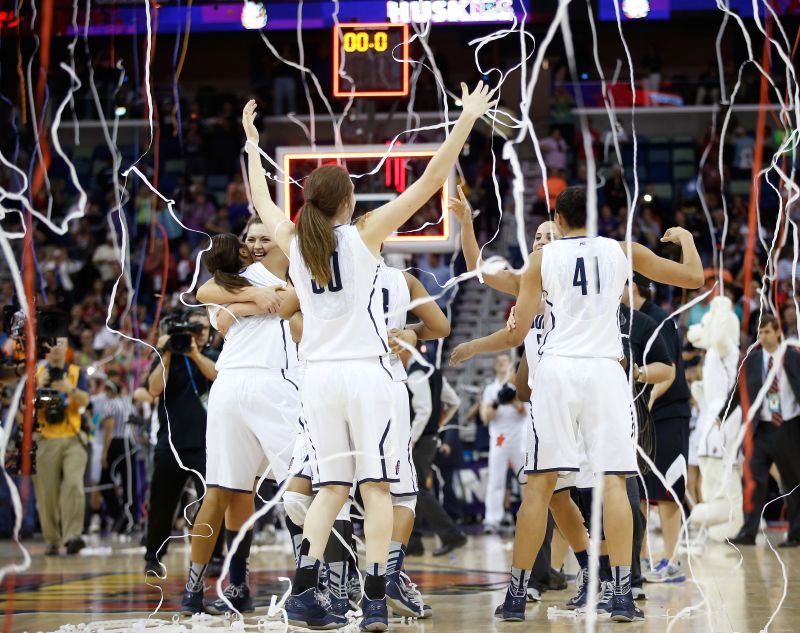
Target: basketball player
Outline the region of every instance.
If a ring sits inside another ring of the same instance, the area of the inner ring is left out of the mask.
[[[569,493],[576,485],[576,475],[571,472],[558,477],[549,507],[557,527],[572,549],[581,568],[576,578],[577,594],[568,600],[566,605],[568,609],[580,609],[587,603],[589,564],[588,552],[589,540],[580,510]],[[552,318],[543,305],[538,311],[524,340],[525,350],[520,363],[519,371],[525,373],[526,378],[523,382],[528,388],[532,387],[533,377],[539,358],[539,349],[546,332],[552,328]],[[462,247],[468,268],[473,271],[479,264],[480,252],[472,223],[473,211],[460,186],[457,198],[450,198],[450,207],[462,228]],[[494,289],[517,297],[520,292],[520,273],[512,270],[502,270],[495,273],[483,273],[485,283]],[[540,224],[535,233],[530,257],[539,252],[548,244],[561,237],[561,229],[555,222],[545,221]],[[529,584],[527,593],[528,601],[540,600],[539,591]],[[516,329],[516,311],[513,307],[508,329]],[[526,446],[530,438],[518,438],[519,446]],[[527,473],[528,462],[526,454],[523,467]],[[524,399],[530,401],[530,395],[526,393]],[[531,359],[529,372],[527,357]],[[585,467],[585,458],[580,464]],[[527,490],[523,485],[523,496]]]
[[[219,304],[208,308],[212,324],[225,334],[225,343],[216,365],[218,375],[208,401],[206,493],[193,528],[191,562],[181,610],[186,616],[203,611],[203,577],[223,516],[227,516],[229,547],[242,525],[253,512],[254,482],[265,470],[264,461],[268,462],[269,475],[279,483],[286,478],[291,449],[297,429],[296,421],[299,416],[298,387],[285,375],[291,364],[291,354],[284,323],[278,316],[262,315],[256,303],[230,303],[225,310]],[[222,234],[213,237],[209,250],[203,253],[202,262],[213,276],[213,282],[197,291],[199,301],[211,303],[223,293],[235,296],[237,289],[252,285],[264,287],[284,287],[286,258],[277,250],[272,272],[267,266],[254,262],[248,248],[233,234]],[[232,557],[230,583],[223,594],[239,612],[252,611],[253,607],[247,583],[247,562],[252,536],[251,530]],[[209,612],[218,613],[228,610],[225,600],[209,605]],[[237,316],[220,325],[219,318],[223,310]]]
[[[425,618],[432,616],[432,608],[423,602],[421,594],[403,571],[406,550],[414,525],[417,490],[417,477],[411,456],[412,440],[408,393],[405,384],[407,377],[402,357],[410,356],[408,348],[413,348],[418,340],[440,339],[450,335],[450,323],[419,280],[408,273],[384,264],[379,269],[378,279],[381,289],[385,322],[388,330],[390,349],[389,361],[392,373],[394,405],[398,422],[392,428],[395,445],[405,454],[400,460],[399,481],[390,483],[393,509],[393,529],[386,575],[386,587],[387,603],[398,616]],[[334,576],[329,578],[333,610],[346,613],[343,588],[333,586],[337,579],[346,578],[347,569],[334,571]],[[292,333],[302,336],[302,313],[295,293],[289,290],[281,308],[281,316],[293,319],[300,315],[299,331]],[[298,495],[304,492],[293,487],[289,494],[284,493],[284,503],[287,510],[302,501]],[[306,443],[303,438],[298,441],[293,459],[299,462],[308,462],[303,452]],[[410,310],[420,321],[414,324],[407,324],[407,308],[411,302],[421,302]],[[307,468],[295,476],[300,478],[307,477],[310,483],[312,468]],[[350,520],[339,514],[333,530],[339,530],[339,520]],[[349,516],[349,504],[345,503],[346,512]],[[308,502],[311,487],[308,483]]]
[[[605,237],[586,237],[586,193],[582,187],[570,187],[559,195],[556,205],[556,221],[564,236],[535,253],[521,277],[517,316],[519,323],[532,323],[546,291],[554,325],[542,341],[542,357],[534,380],[532,404],[532,444],[528,451],[528,488],[519,512],[512,567],[512,579],[499,615],[503,620],[524,621],[526,580],[545,533],[548,506],[560,471],[578,471],[580,458],[574,428],[579,430],[593,474],[604,475],[604,525],[614,579],[611,618],[616,621],[628,622],[645,617],[632,600],[630,578],[632,519],[625,478],[637,472],[632,403],[625,373],[618,361],[622,354],[617,310],[630,267],[659,282],[695,289],[704,283],[702,265],[691,234],[683,228],[670,228],[661,241],[682,246],[682,263],[659,257],[641,244],[616,243]],[[489,336],[460,345],[452,352],[451,365],[457,365],[478,353],[495,353],[520,345],[528,332],[522,327],[510,332],[505,328]]]
[[[471,94],[462,83],[462,114],[420,178],[398,196],[353,226],[349,225],[355,206],[354,188],[347,170],[333,164],[316,168],[303,182],[304,203],[295,226],[271,200],[258,150],[258,133],[254,124],[255,102],[249,102],[242,113],[249,157],[249,173],[254,205],[269,233],[290,259],[290,274],[297,292],[305,325],[299,353],[306,364],[301,393],[310,444],[318,468],[320,489],[306,515],[300,558],[286,607],[289,624],[311,628],[343,627],[348,620],[333,613],[317,589],[320,563],[334,520],[347,499],[352,481],[358,481],[364,503],[367,570],[364,586],[362,630],[386,630],[388,626],[385,577],[393,520],[389,483],[398,480],[399,460],[390,433],[393,417],[392,376],[381,358],[389,352],[386,325],[381,316],[381,297],[377,289],[380,246],[441,188],[476,120],[488,111],[492,92],[481,82]]]

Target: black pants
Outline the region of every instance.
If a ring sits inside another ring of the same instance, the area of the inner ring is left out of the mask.
[[[743,529],[744,533],[755,535],[758,533],[762,511],[766,503],[770,469],[773,463],[777,466],[781,478],[782,494],[788,493],[800,484],[800,417],[785,421],[779,428],[768,422],[760,421],[756,429],[753,444],[753,451],[749,465],[755,485],[752,497],[752,512],[747,515]],[[789,525],[787,540],[800,540],[800,489],[784,498],[787,508],[786,514]]]
[[[627,490],[629,501],[631,506],[633,523],[633,543],[631,563],[631,577],[633,586],[641,587],[644,580],[641,571],[640,553],[644,537],[646,523],[644,515],[641,509],[641,499],[638,481],[638,477],[631,477],[627,479]]]
[[[110,443],[107,458],[108,467],[103,469],[100,482],[103,487],[102,494],[108,515],[113,519],[115,529],[124,531],[134,526],[129,523],[137,518],[137,510],[136,506],[138,485],[137,478],[137,465],[135,459],[134,445],[132,441],[121,438],[113,438]],[[117,478],[121,481],[121,500],[115,485]]]
[[[190,476],[199,497],[204,492],[201,480],[193,474],[181,469],[170,449],[160,451],[157,447],[154,457],[154,467],[151,481],[145,559],[154,560],[159,549],[170,535],[178,512],[183,510],[179,506],[182,492]],[[185,467],[193,469],[205,475],[206,454],[204,448],[178,453]],[[217,539],[214,555],[222,554],[224,539]],[[168,544],[160,552],[161,556],[165,555]]]
[[[419,530],[423,520],[439,536],[443,543],[451,541],[459,536],[460,531],[449,516],[444,510],[438,500],[427,486],[427,480],[431,472],[433,463],[436,457],[438,449],[438,443],[436,435],[425,435],[419,438],[412,451],[412,457],[417,474],[419,491],[416,508],[415,531]]]

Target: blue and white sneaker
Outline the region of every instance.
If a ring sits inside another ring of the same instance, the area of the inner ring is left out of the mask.
[[[249,588],[246,584],[236,585],[230,584],[223,590],[223,594],[234,608],[232,610],[225,601],[221,597],[206,606],[206,610],[209,614],[216,615],[223,615],[227,613],[233,613],[237,611],[241,613],[251,612],[255,610]]]
[[[611,611],[610,609],[611,620],[617,622],[628,622],[641,621],[645,619],[644,614],[635,604],[630,586],[621,590],[612,583],[613,593],[611,601]]]
[[[642,568],[646,570],[644,574],[645,581],[652,583],[674,583],[683,582],[687,579],[680,561],[672,564],[666,559],[661,559],[654,569]]]
[[[361,583],[357,570],[352,566],[348,565],[348,572],[347,589],[349,600],[354,611],[358,609],[363,595]]]
[[[570,610],[580,609],[587,604],[587,596],[589,581],[589,572],[588,568],[581,568],[578,573],[575,579],[577,591],[576,595],[569,599],[566,603],[566,608]]]
[[[363,614],[363,618],[359,626],[360,630],[365,631],[386,631],[388,628],[388,616],[387,601],[385,597],[380,599],[368,599],[365,594],[361,602],[361,609]]]
[[[412,601],[416,606],[419,611],[420,609],[423,615],[417,616],[421,619],[424,619],[432,617],[433,613],[431,606],[425,603],[423,597],[416,584],[412,582],[409,576],[404,572],[400,570],[400,579],[405,593],[408,599]]]
[[[511,588],[508,587],[504,602],[496,608],[494,616],[502,620],[512,622],[520,622],[525,620],[526,599],[526,595],[514,596],[511,592]]]
[[[416,618],[420,618],[424,616],[420,605],[416,604],[413,600],[407,593],[403,582],[400,577],[400,572],[396,571],[386,575],[386,600],[387,604],[392,610],[394,614],[404,617]]]
[[[332,612],[330,601],[315,586],[297,595],[290,595],[285,604],[288,622],[291,625],[317,630],[326,630],[340,628],[348,623],[348,619]]]
[[[598,600],[596,608],[599,616],[604,614],[610,616],[613,609],[614,583],[611,581],[601,581],[601,595]]]
[[[182,598],[180,613],[185,616],[191,616],[195,614],[199,614],[204,612],[204,592],[202,587],[196,591],[190,591],[185,588]]]

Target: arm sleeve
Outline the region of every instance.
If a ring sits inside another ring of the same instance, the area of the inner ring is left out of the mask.
[[[429,381],[424,377],[424,372],[413,372],[409,377],[407,382],[408,388],[413,397],[412,402],[413,414],[411,426],[411,437],[412,443],[415,443],[421,436],[430,419],[432,412],[432,400]]]

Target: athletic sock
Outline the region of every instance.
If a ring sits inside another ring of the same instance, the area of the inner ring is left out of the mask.
[[[613,570],[614,590],[616,594],[623,594],[629,592],[631,589],[631,568],[629,564],[628,566],[615,566]]]
[[[386,568],[387,576],[402,570],[406,551],[405,545],[400,542],[395,541],[391,541],[390,545],[388,561]]]
[[[517,597],[522,597],[526,595],[526,592],[528,580],[531,574],[530,570],[518,568],[512,566],[511,571],[511,578],[510,591],[512,596]]]
[[[321,562],[319,559],[308,555],[310,548],[310,543],[307,539],[303,539],[299,549],[299,558],[294,580],[292,584],[292,595],[297,595],[309,589],[317,586],[319,579],[319,573]]]
[[[229,571],[229,579],[231,584],[236,585],[248,584],[248,562],[253,536],[253,531],[248,529],[232,556]],[[229,552],[233,550],[233,542],[239,531],[229,530],[226,529],[226,539]]]
[[[202,590],[204,586],[204,576],[208,563],[200,563],[190,562],[187,582],[185,587],[187,591],[195,593]]]
[[[585,549],[584,551],[576,552],[574,554],[577,561],[582,570],[588,568],[589,560],[588,553]]]
[[[608,555],[601,555],[599,559],[599,577],[601,581],[612,581],[612,573],[610,564],[610,560]]]
[[[367,599],[374,600],[383,599],[385,595],[386,566],[378,563],[367,564],[364,582],[364,593]]]
[[[299,565],[300,548],[303,538],[303,527],[295,524],[286,516],[286,526],[291,538],[291,542],[296,565]]]
[[[328,589],[333,596],[338,599],[344,599],[348,598],[348,584],[347,561],[337,561],[325,564],[328,568]]]

